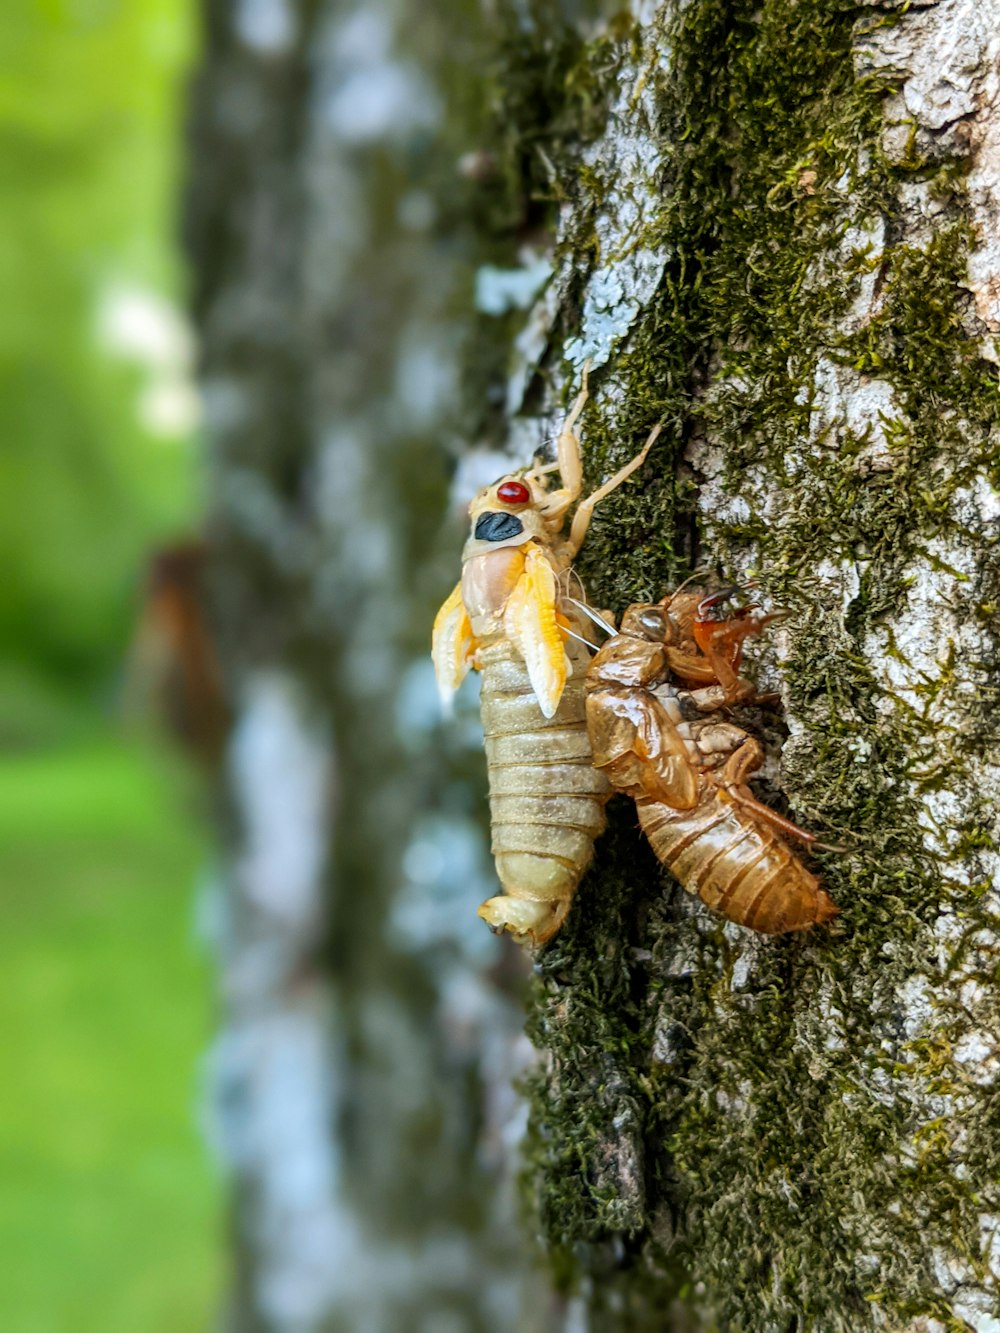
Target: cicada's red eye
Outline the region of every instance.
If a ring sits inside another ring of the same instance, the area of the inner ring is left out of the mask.
[[[500,485],[497,490],[497,498],[506,504],[515,505],[527,504],[530,500],[531,496],[529,489],[525,484],[517,481],[508,481]]]

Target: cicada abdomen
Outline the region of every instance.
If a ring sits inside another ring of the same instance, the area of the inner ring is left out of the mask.
[[[752,687],[738,675],[740,642],[761,626],[742,612],[728,622],[694,618],[694,643],[686,638],[692,616],[686,611],[681,626],[670,614],[670,600],[630,607],[620,629],[598,652],[589,670],[587,712],[594,762],[615,788],[635,798],[641,825],[657,855],[687,890],[732,921],[764,934],[801,930],[833,918],[838,908],[783,839],[782,831],[810,843],[816,839],[755,799],[747,786],[748,776],[760,766],[764,755],[759,743],[738,727],[720,718],[719,707],[727,701],[752,699]],[[672,667],[703,683],[699,690],[679,690],[669,681]],[[712,671],[712,662],[725,664],[725,672]],[[702,608],[717,599],[702,598]]]
[[[508,639],[501,638],[479,649],[479,668],[482,674],[481,705],[489,779],[492,850],[504,895],[490,898],[478,912],[493,927],[540,944],[551,938],[563,923],[579,880],[592,858],[594,839],[604,830],[604,806],[611,791],[606,778],[593,767],[585,714],[585,678],[589,657],[568,649],[570,669],[555,711],[548,718],[540,707],[525,664]]]
[[[725,789],[708,787],[695,809],[689,812],[672,809],[664,803],[642,798],[636,801],[640,824],[658,858],[689,892],[696,894],[706,905],[728,919],[760,933],[771,934],[798,931],[831,919],[837,913],[835,905],[803,863],[767,822],[728,799]]]

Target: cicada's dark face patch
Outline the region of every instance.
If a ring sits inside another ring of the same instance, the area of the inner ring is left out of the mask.
[[[476,539],[495,542],[507,539],[521,534],[524,530],[521,520],[515,515],[504,512],[487,512],[480,515],[475,525],[474,534]]]

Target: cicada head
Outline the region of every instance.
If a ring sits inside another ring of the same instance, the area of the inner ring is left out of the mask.
[[[471,533],[466,549],[466,555],[506,546],[518,546],[532,540],[547,544],[550,538],[540,507],[544,504],[546,492],[543,486],[529,474],[509,474],[479,491],[469,506]]]
[[[643,688],[651,687],[661,679],[667,664],[666,649],[678,641],[679,630],[670,613],[670,598],[658,603],[640,603],[629,606],[622,615],[620,629],[600,650],[592,661],[588,674],[588,682],[592,688],[603,683]]]
[[[693,628],[699,607],[706,594],[704,588],[683,584],[674,594],[668,595],[657,605],[664,619],[664,629],[661,641],[673,647],[691,643],[693,638]]]
[[[661,603],[654,604],[640,603],[629,606],[623,614],[621,622],[621,633],[640,640],[662,644],[671,638],[671,628],[669,616],[666,607]]]

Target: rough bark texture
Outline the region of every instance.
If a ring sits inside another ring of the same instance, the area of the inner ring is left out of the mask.
[[[522,458],[547,443],[589,357],[595,398],[582,423],[591,482],[631,455],[656,420],[667,426],[645,472],[604,504],[579,563],[594,602],[617,609],[670,588],[698,565],[758,578],[766,600],[795,614],[755,657],[761,682],[782,692],[784,716],[740,715],[769,748],[763,795],[849,852],[813,858],[842,914],[832,928],[795,940],[761,940],[713,918],[660,870],[620,800],[563,933],[539,960],[528,1029],[542,1056],[531,1075],[526,1195],[578,1328],[812,1330],[1000,1328],[1000,1180],[997,684],[1000,259],[1000,4],[973,0],[906,5],[820,0],[651,0],[604,23],[531,0],[485,8],[480,47],[464,46],[465,8],[218,0],[199,102],[191,225],[206,355],[218,603],[237,708],[221,943],[225,1026],[217,1053],[223,1140],[241,1187],[235,1219],[244,1279],[234,1327],[442,1328],[531,1327],[503,1283],[517,1257],[475,1145],[500,1138],[514,1035],[501,990],[483,984],[474,906],[490,890],[472,853],[461,875],[453,859],[469,844],[468,725],[435,740],[420,626],[455,579],[458,548],[413,574],[439,503],[433,442],[455,365],[466,364],[466,434]],[[464,213],[479,227],[476,324],[464,315],[454,218]],[[447,129],[491,98],[493,118],[473,144]],[[502,470],[485,450],[459,469],[460,492]],[[477,1136],[468,1109],[485,1096],[487,1133]],[[451,168],[459,149],[477,148],[461,184]],[[317,921],[327,921],[329,948],[315,950]]]
[[[636,834],[634,811],[619,801],[567,927],[541,960],[528,1028],[545,1061],[532,1079],[528,1186],[560,1275],[585,1281],[594,1328],[661,1328],[676,1297],[700,1326],[751,1330],[1000,1329],[1000,1210],[997,969],[1000,962],[997,762],[998,450],[997,332],[1000,327],[998,6],[961,0],[902,6],[823,0],[678,0],[648,6],[548,69],[551,86],[578,99],[578,115],[526,129],[542,145],[559,216],[553,275],[515,344],[512,440],[540,439],[589,356],[597,399],[583,422],[592,481],[629,456],[656,419],[668,424],[643,481],[608,500],[579,564],[594,601],[616,608],[667,590],[699,565],[759,580],[764,599],[794,615],[757,656],[760,680],[783,697],[784,722],[747,714],[770,752],[763,793],[848,852],[813,858],[842,914],[834,926],[805,937],[768,941],[716,920],[661,872]],[[534,32],[535,50],[563,39]]]

